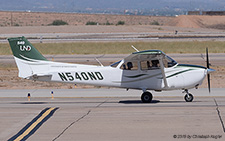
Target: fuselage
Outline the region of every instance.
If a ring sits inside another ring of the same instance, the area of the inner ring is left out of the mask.
[[[99,86],[116,87],[134,89],[157,90],[159,91],[164,90],[187,89],[191,88],[196,87],[201,84],[207,73],[207,69],[201,66],[191,65],[177,64],[172,67],[164,68],[166,79],[168,84],[167,88],[164,82],[162,73],[159,68],[154,69],[144,70],[138,67],[137,69],[133,70],[124,70],[120,67],[123,62],[120,62],[117,67],[108,66],[102,67],[103,66],[84,65],[76,64],[58,63],[49,61],[46,65],[42,65],[44,72],[36,72],[38,77],[30,77],[33,79],[43,81],[48,81],[69,83],[80,84],[95,85]],[[46,75],[41,76],[42,73]]]

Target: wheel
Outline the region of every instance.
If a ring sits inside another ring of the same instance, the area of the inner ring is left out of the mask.
[[[186,94],[184,97],[185,101],[188,102],[192,102],[194,98],[192,94],[188,93],[190,94]]]
[[[149,92],[144,92],[141,97],[142,102],[145,103],[150,103],[151,102],[153,97],[151,93]]]

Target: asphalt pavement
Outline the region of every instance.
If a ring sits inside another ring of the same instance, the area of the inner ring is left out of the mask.
[[[141,102],[140,97],[141,91],[133,90],[127,91],[123,89],[57,89],[53,90],[49,89],[13,90],[0,90],[0,140],[14,140],[25,139],[34,141],[39,140],[45,141],[54,140],[93,140],[130,140],[128,141],[137,140],[206,140],[224,140],[224,136],[225,104],[224,88],[221,89],[212,89],[212,93],[208,93],[207,89],[190,90],[195,97],[194,102],[188,103],[184,101],[182,91],[171,91],[159,93],[153,92],[154,98],[152,102],[147,104]],[[29,91],[31,95],[30,101],[28,101],[27,94]],[[52,98],[51,91],[53,91],[54,96]]]

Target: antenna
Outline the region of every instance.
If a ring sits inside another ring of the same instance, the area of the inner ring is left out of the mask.
[[[139,50],[135,47],[132,45],[131,46],[135,51],[139,52]]]

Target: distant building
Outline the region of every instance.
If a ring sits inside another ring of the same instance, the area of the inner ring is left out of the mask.
[[[225,11],[188,11],[188,13],[186,14],[191,15],[225,15]]]
[[[191,15],[200,15],[200,11],[188,11],[188,13],[186,14]]]
[[[225,15],[225,11],[202,11],[202,15]]]

